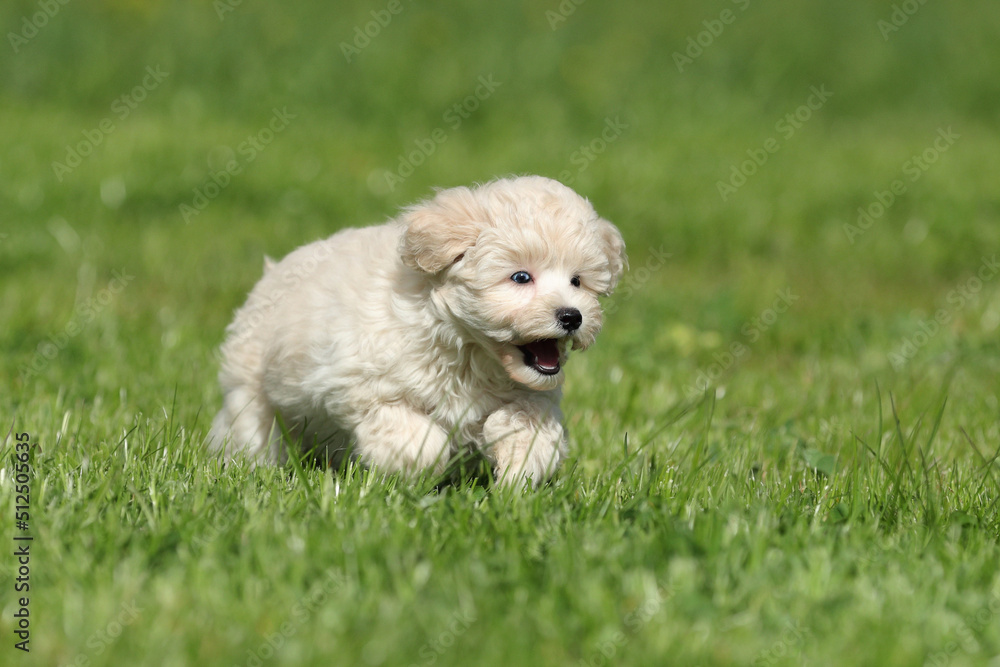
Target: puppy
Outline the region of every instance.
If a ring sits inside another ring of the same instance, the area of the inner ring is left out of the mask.
[[[210,446],[230,459],[242,453],[256,463],[282,463],[286,456],[284,436],[334,458],[351,449],[361,462],[386,472],[440,472],[460,446],[473,445],[487,457],[501,483],[535,486],[553,474],[567,450],[559,406],[568,350],[588,348],[603,325],[598,296],[611,294],[626,265],[623,238],[614,225],[598,216],[588,201],[556,181],[532,175],[438,191],[435,197],[407,208],[397,219],[379,226],[346,230],[298,249],[279,262],[265,261],[265,273],[227,329],[219,378],[225,399],[209,433]]]

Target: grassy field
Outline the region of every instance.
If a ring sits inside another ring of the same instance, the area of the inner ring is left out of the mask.
[[[1000,135],[995,120],[1000,101],[1000,9],[993,3],[717,0],[711,3],[419,3],[406,0],[355,4],[106,0],[64,4],[14,0],[0,9],[6,52],[0,60],[0,371],[5,439],[0,451],[0,664],[127,665],[1000,665],[1000,266]],[[539,173],[568,182],[622,229],[632,261],[595,348],[570,360],[564,406],[574,454],[550,485],[519,495],[492,488],[475,460],[455,469],[448,484],[408,484],[361,470],[225,468],[205,452],[202,442],[219,403],[216,351],[226,324],[262,271],[262,261],[345,227],[382,221],[435,187],[466,184],[509,173]],[[31,438],[28,530],[17,529],[17,434]],[[22,608],[28,609],[29,654],[15,648]],[[12,553],[30,545],[27,576]]]

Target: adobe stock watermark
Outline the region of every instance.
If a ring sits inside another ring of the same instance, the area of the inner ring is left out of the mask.
[[[928,344],[930,340],[962,310],[977,297],[987,283],[993,280],[1000,271],[1000,264],[995,253],[990,257],[982,257],[980,265],[975,274],[947,293],[945,301],[947,306],[938,309],[930,319],[924,319],[919,323],[917,331],[902,340],[888,356],[890,363],[895,370],[899,370],[915,357],[920,350]]]
[[[879,533],[869,539],[870,547],[857,558],[857,562],[865,564],[872,564],[877,563],[887,555],[894,556],[900,554],[900,549],[896,540]]]
[[[121,637],[125,629],[134,624],[144,610],[136,605],[135,599],[127,603],[122,603],[121,608],[117,616],[107,623],[105,627],[94,632],[87,640],[85,645],[88,650],[80,653],[70,662],[63,664],[67,667],[89,667],[92,657],[100,656]]]
[[[874,199],[867,205],[858,208],[857,224],[843,223],[843,229],[849,241],[853,246],[858,237],[866,233],[894,204],[898,199],[909,190],[906,180],[899,178],[893,180],[886,190],[875,190]],[[961,136],[949,128],[939,128],[932,144],[918,155],[914,155],[901,165],[902,175],[912,183],[917,182]]]
[[[675,51],[672,55],[674,62],[678,69],[679,73],[683,73],[686,67],[693,64],[723,33],[727,27],[735,23],[740,14],[746,11],[751,4],[751,0],[731,0],[737,7],[738,11],[728,8],[722,10],[717,18],[704,20],[702,24],[705,29],[693,35],[688,36],[684,52]]]
[[[777,291],[770,306],[743,324],[740,329],[742,339],[733,341],[726,350],[712,354],[714,361],[706,369],[702,369],[694,381],[688,385],[685,392],[688,399],[695,399],[715,383],[728,371],[750,355],[752,345],[758,341],[762,335],[772,328],[782,315],[787,312],[801,297],[792,293],[790,286]]]
[[[570,155],[570,164],[576,167],[576,171],[564,170],[559,173],[558,179],[566,185],[570,185],[601,155],[607,150],[609,146],[618,140],[625,131],[630,128],[629,124],[621,120],[617,114],[613,119],[609,116],[604,119],[604,127],[597,137],[580,147]]]
[[[288,294],[313,275],[319,266],[331,258],[336,248],[334,244],[321,242],[308,245],[303,251],[309,255],[304,259],[293,263],[275,263],[269,259],[265,260],[264,273],[279,272],[278,278],[282,288],[278,290],[269,290],[266,298],[257,298],[249,301],[238,311],[234,326],[239,324],[239,329],[231,332],[233,341],[241,342],[246,340],[261,323],[270,316],[279,303],[286,299]]]
[[[395,16],[401,14],[405,8],[401,0],[389,0],[384,9],[371,10],[372,20],[362,25],[354,26],[353,38],[350,43],[342,41],[339,45],[348,65],[382,33],[383,29],[387,28]]]
[[[443,127],[437,127],[426,137],[414,140],[415,149],[398,156],[398,165],[396,171],[385,171],[385,182],[391,192],[407,179],[437,151],[438,147],[447,141],[449,134]],[[472,93],[444,111],[441,118],[451,131],[457,131],[461,126],[503,83],[495,80],[493,73],[486,75],[480,75],[477,79],[478,84]]]
[[[731,165],[729,181],[717,181],[717,189],[723,202],[745,185],[772,156],[780,150],[783,145],[781,140],[772,136],[765,140],[760,148],[747,149],[746,153],[749,159]],[[787,113],[775,123],[775,131],[779,133],[785,142],[793,138],[798,130],[813,117],[814,113],[820,110],[834,94],[823,85],[810,87],[810,94],[804,103],[791,112]]]
[[[568,18],[587,0],[561,0],[555,10],[547,10],[545,15],[550,27],[553,31],[557,30],[560,25],[568,20]]]
[[[926,4],[927,0],[905,0],[901,3],[892,5],[892,11],[888,19],[881,19],[877,21],[876,26],[886,42],[892,34],[899,31],[920,8]]]
[[[47,26],[50,20],[54,18],[70,0],[38,0],[37,5],[40,10],[22,18],[21,30],[17,33],[8,31],[7,37],[16,55],[20,48],[25,45]]]
[[[183,202],[179,206],[179,212],[187,225],[195,218],[230,185],[234,177],[242,173],[246,167],[254,161],[298,115],[288,111],[287,106],[281,109],[273,108],[271,117],[266,126],[248,136],[234,150],[228,147],[224,147],[232,157],[227,159],[222,169],[210,172],[209,178],[201,185],[193,189],[194,196],[189,204]]]
[[[113,302],[116,296],[122,292],[136,276],[127,274],[123,268],[121,271],[112,271],[112,278],[105,287],[95,296],[78,305],[68,323],[58,333],[50,335],[45,341],[39,343],[30,363],[20,366],[20,377],[23,382],[36,376],[68,346],[70,340],[78,335],[104,310]]]
[[[455,611],[449,618],[444,630],[433,639],[427,642],[419,649],[417,654],[420,661],[411,663],[409,667],[429,667],[454,646],[458,638],[466,632],[477,619],[475,608],[462,611]]]
[[[1000,613],[1000,591],[993,590],[988,601],[973,615],[965,618],[955,626],[955,633],[959,640],[950,642],[941,650],[930,654],[923,663],[925,667],[946,667],[959,652],[976,653],[982,650],[980,644],[976,638],[976,634],[981,634],[995,622]]]
[[[207,546],[213,542],[224,532],[231,528],[235,519],[239,514],[234,506],[229,506],[224,512],[215,515],[207,529],[195,536],[191,543],[203,547]]]
[[[625,274],[620,284],[616,287],[614,300],[607,304],[604,310],[604,315],[609,315],[617,311],[621,304],[629,300],[648,283],[654,274],[662,268],[673,255],[665,251],[662,245],[657,248],[650,248],[650,255],[643,266],[636,269],[629,269]]]
[[[674,592],[669,586],[658,586],[653,594],[646,598],[644,602],[625,616],[622,620],[622,628],[614,632],[610,638],[600,642],[595,646],[590,654],[577,661],[576,667],[607,667],[616,664],[616,658],[628,642],[629,638],[637,634],[661,611],[663,604],[673,596]]]
[[[84,139],[74,144],[67,144],[65,148],[66,153],[63,162],[52,161],[53,173],[59,182],[74,170],[102,144],[106,137],[113,133],[118,127],[117,123],[126,120],[131,114],[170,74],[158,66],[146,66],[145,74],[140,83],[114,100],[110,106],[111,114],[100,121],[96,127],[82,131]]]
[[[224,21],[227,15],[235,11],[238,7],[242,5],[243,0],[213,0],[213,8],[215,11],[220,22]]]
[[[233,322],[227,330],[227,345],[246,341],[263,322],[270,318],[281,303],[300,285],[311,278],[320,266],[330,261],[335,255],[336,245],[328,242],[318,242],[300,249],[306,255],[293,262],[277,262],[265,257],[264,274],[278,281],[278,288],[271,290],[264,297],[251,299],[239,309]],[[372,368],[388,370],[397,358],[397,351],[376,344],[374,340],[363,339],[357,354]],[[214,540],[221,531],[228,528],[234,515],[227,514],[224,521],[218,520],[213,530],[207,532],[205,538],[195,538],[194,543],[206,543]]]
[[[779,664],[787,664],[791,658],[800,657],[805,639],[813,634],[808,628],[804,627],[797,621],[787,623],[779,638],[767,649],[758,654],[751,663],[753,667],[768,667]]]
[[[254,649],[247,649],[246,667],[262,667],[264,662],[273,658],[285,643],[297,633],[322,604],[324,604],[330,595],[343,588],[346,580],[343,574],[334,568],[330,568],[326,572],[325,578],[313,585],[303,599],[298,602],[290,609],[287,620],[280,625],[276,631],[270,634]]]
[[[923,663],[925,667],[947,667],[960,652],[969,653],[976,653],[982,650],[980,643],[976,639],[977,634],[981,635],[987,628],[996,623],[1000,612],[1000,591],[993,590],[988,601],[973,615],[964,619],[957,624],[954,630],[957,640],[950,642],[940,650],[929,655]]]

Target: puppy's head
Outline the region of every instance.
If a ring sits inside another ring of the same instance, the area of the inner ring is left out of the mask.
[[[440,191],[433,199],[408,208],[402,219],[406,226],[399,249],[404,263],[432,280],[435,305],[496,358],[511,379],[537,391],[554,388],[561,383],[568,349],[587,349],[601,329],[602,317],[597,296],[611,294],[626,264],[623,239],[614,225],[598,217],[589,202],[558,182],[542,177],[534,176],[499,180],[471,189],[462,187]]]

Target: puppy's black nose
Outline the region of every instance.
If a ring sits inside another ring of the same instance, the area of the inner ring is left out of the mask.
[[[571,333],[577,330],[580,326],[582,322],[582,315],[578,309],[574,308],[561,308],[556,311],[556,317],[563,329]]]

